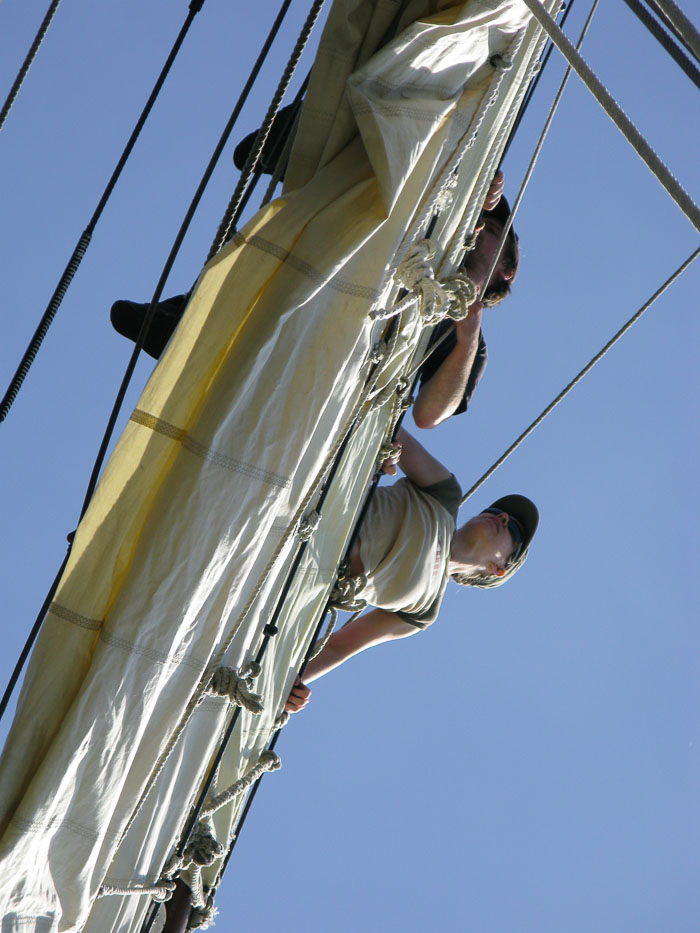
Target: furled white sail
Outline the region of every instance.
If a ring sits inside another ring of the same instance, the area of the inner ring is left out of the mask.
[[[262,632],[299,544],[298,522],[313,508],[337,448],[358,414],[360,420],[324,504],[322,522],[305,554],[255,685],[265,698],[262,714],[242,713],[215,783],[214,793],[236,780],[264,749],[329,593],[383,442],[401,409],[395,386],[426,339],[418,301],[402,313],[391,354],[377,365],[371,350],[386,326],[368,315],[396,298],[396,267],[413,241],[421,238],[442,190],[453,192],[434,231],[441,274],[453,271],[463,239],[475,220],[542,40],[521,0],[470,0],[466,3],[408,2],[397,37],[376,52],[393,15],[369,0],[335,3],[325,30],[282,197],[262,209],[205,268],[178,330],[152,376],[108,464],[77,535],[72,554],[31,659],[0,774],[0,913],[9,931],[137,931],[149,902],[142,894],[97,898],[101,886],[158,882],[197,794],[230,711],[227,699],[202,696],[214,670],[222,664],[237,668],[256,655]],[[226,845],[241,809],[238,799],[213,816],[214,835]],[[203,872],[206,884],[216,886],[221,859]]]

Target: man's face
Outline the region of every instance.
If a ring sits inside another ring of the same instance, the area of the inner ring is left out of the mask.
[[[514,278],[513,270],[507,270],[505,266],[502,253],[491,276],[487,288],[483,287],[490,268],[497,253],[503,228],[500,222],[494,217],[486,215],[483,228],[478,235],[475,248],[466,255],[463,266],[467,274],[477,286],[482,293],[487,293],[489,288],[499,285],[505,285]]]
[[[473,560],[486,572],[501,575],[496,568],[505,568],[509,560],[515,552],[516,546],[508,527],[510,517],[507,512],[491,512],[485,511],[473,517],[463,526],[462,531],[465,541],[471,549]]]

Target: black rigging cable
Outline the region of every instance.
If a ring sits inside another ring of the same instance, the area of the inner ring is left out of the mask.
[[[499,166],[502,164],[509,150],[511,144],[528,108],[528,107],[548,63],[555,45],[549,39],[546,51],[543,56],[541,65],[525,96],[517,114],[505,145],[503,152],[499,161]],[[560,28],[563,28],[575,1],[572,0],[566,7],[559,23]]]
[[[43,341],[90,243],[94,229],[115,186],[183,42],[195,16],[203,6],[204,0],[190,0],[188,14],[137,122],[87,227],[83,232],[77,244],[30,343],[0,404],[0,422],[4,421],[40,348]]]
[[[10,90],[0,113],[0,130],[4,124],[41,44],[53,19],[61,0],[52,0],[50,5],[24,61]]]
[[[202,178],[173,246],[160,279],[123,379],[110,418],[91,476],[81,510],[80,519],[84,515],[94,490],[115,423],[139,354],[163,287],[197,206],[236,121],[292,1],[283,0],[277,17],[259,54],[255,64]],[[26,641],[19,659],[0,703],[0,719],[3,714],[51,603],[72,548],[72,536],[69,536],[68,552],[50,589]]]
[[[691,22],[677,5],[669,0],[647,0],[648,5],[680,43],[696,61],[700,62],[700,35]]]
[[[700,70],[691,60],[638,0],[624,0],[628,7],[671,56],[696,86],[700,89]]]

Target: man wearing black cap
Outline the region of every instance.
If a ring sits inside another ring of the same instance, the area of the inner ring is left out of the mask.
[[[354,579],[356,594],[377,608],[351,621],[331,636],[326,646],[305,670],[305,681],[313,681],[351,657],[375,645],[414,634],[435,622],[448,581],[486,589],[504,584],[523,565],[538,524],[538,513],[534,504],[525,496],[511,495],[503,497],[456,529],[457,514],[462,493],[455,477],[404,429],[399,432],[400,456],[397,461],[406,477],[376,492],[352,548],[347,576]],[[307,704],[311,692],[304,682],[296,681],[286,705],[287,711],[298,711]]]

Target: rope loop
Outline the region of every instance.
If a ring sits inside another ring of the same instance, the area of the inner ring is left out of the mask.
[[[278,770],[281,766],[281,759],[273,752],[266,750],[261,755],[257,763],[247,771],[244,775],[222,792],[209,800],[202,809],[201,814],[203,819],[209,817],[242,793],[264,773],[268,771]]]
[[[298,533],[299,538],[303,541],[308,541],[319,526],[321,518],[320,514],[316,510],[312,510],[308,515],[302,518],[299,524]]]
[[[227,696],[232,703],[245,709],[256,716],[263,711],[264,706],[263,697],[259,694],[252,692],[254,680],[259,676],[261,669],[259,664],[253,661],[244,665],[239,669],[222,666],[216,669],[213,674],[207,690],[210,694],[220,696]]]
[[[324,634],[316,640],[311,649],[309,656],[309,660],[311,660],[318,656],[323,650],[328,642],[337,622],[338,614],[337,610],[334,606],[330,606],[329,610],[331,618]]]

